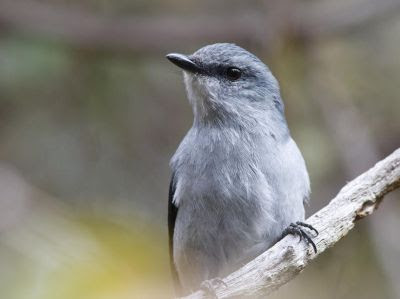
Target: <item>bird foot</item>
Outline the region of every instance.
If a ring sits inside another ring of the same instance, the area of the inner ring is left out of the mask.
[[[202,282],[200,288],[205,294],[206,298],[218,299],[218,297],[216,293],[216,288],[221,286],[227,287],[227,284],[220,278],[213,278],[215,279],[206,280]]]
[[[299,241],[299,242],[303,240],[304,239],[307,244],[312,246],[315,253],[317,253],[317,249],[315,244],[312,239],[314,237],[318,236],[318,231],[312,226],[306,223],[304,223],[299,221],[295,223],[292,223],[284,230],[282,234],[282,238],[290,234],[293,235],[298,235],[300,240]],[[306,229],[310,231],[314,234],[310,236],[311,235],[304,230]]]

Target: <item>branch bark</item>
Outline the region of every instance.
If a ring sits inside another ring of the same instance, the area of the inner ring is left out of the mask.
[[[223,279],[226,286],[222,284],[216,288],[217,298],[248,297],[261,297],[269,294],[298,275],[307,265],[311,261],[328,248],[333,246],[355,226],[356,221],[370,215],[379,206],[385,194],[400,187],[400,148],[342,188],[336,197],[325,207],[307,219],[307,223],[315,227],[320,233],[314,240],[318,250],[317,254],[314,254],[312,248],[308,248],[304,243],[291,236],[286,237],[264,253],[235,272]],[[185,299],[194,299],[205,298],[202,290],[185,297]]]

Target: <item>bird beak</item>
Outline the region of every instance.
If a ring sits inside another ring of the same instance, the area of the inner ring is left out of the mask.
[[[186,71],[194,73],[199,73],[201,72],[201,68],[187,56],[182,54],[175,53],[171,53],[171,54],[166,55],[166,58],[174,64]]]

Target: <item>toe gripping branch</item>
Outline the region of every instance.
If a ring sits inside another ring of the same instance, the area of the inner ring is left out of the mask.
[[[290,234],[293,235],[298,235],[301,241],[304,239],[307,244],[312,246],[315,253],[317,253],[317,249],[315,244],[312,239],[314,237],[318,236],[319,232],[312,226],[306,223],[304,223],[299,221],[295,223],[292,223],[284,230],[282,234],[282,238]],[[309,236],[311,235],[304,230],[307,229],[313,232],[313,236]]]

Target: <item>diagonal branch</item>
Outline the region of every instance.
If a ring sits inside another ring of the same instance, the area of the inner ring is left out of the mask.
[[[385,194],[400,187],[400,148],[395,152],[355,179],[342,188],[337,196],[325,207],[309,218],[307,222],[316,228],[321,233],[314,240],[318,250],[317,254],[313,253],[312,248],[307,249],[305,244],[290,236],[283,239],[258,257],[227,277],[223,279],[226,285],[222,284],[216,288],[217,298],[248,297],[264,296],[269,294],[291,280],[305,268],[307,264],[328,248],[333,246],[355,226],[356,221],[370,215],[379,205]],[[199,291],[184,298],[193,299],[203,298],[203,292]]]

